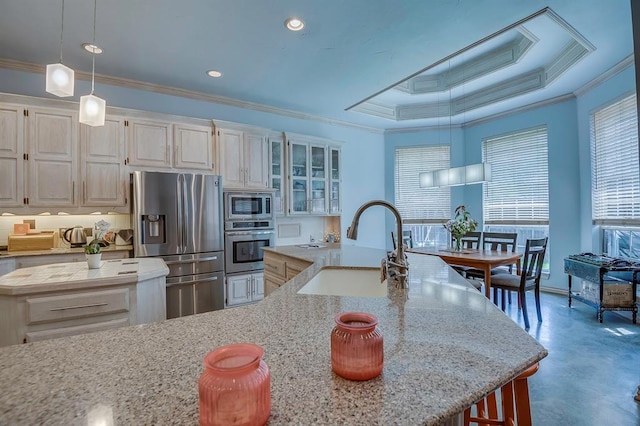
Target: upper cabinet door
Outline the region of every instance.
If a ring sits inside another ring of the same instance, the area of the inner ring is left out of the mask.
[[[174,124],[175,161],[173,165],[177,168],[182,168],[203,170],[211,172],[213,170],[212,161],[212,131],[211,127],[181,124]]]
[[[171,123],[165,122],[160,122],[146,121],[135,119],[128,119],[128,133],[127,137],[128,143],[128,154],[129,164],[133,166],[145,166],[157,168],[171,168],[172,163],[171,152]]]
[[[219,170],[222,177],[222,183],[224,188],[240,188],[244,187],[243,145],[243,132],[238,130],[226,129],[218,129],[216,132],[218,149],[220,158],[220,165]]]
[[[337,147],[330,147],[329,161],[330,165],[329,170],[330,176],[330,188],[329,211],[330,214],[340,214],[341,212],[341,149]]]
[[[268,175],[268,147],[265,135],[258,135],[249,133],[245,133],[244,138],[244,153],[245,187],[256,188],[269,188]]]
[[[220,164],[220,174],[222,175],[224,188],[251,188],[262,189],[269,187],[268,174],[268,149],[266,136],[263,134],[248,132],[238,129],[228,129],[218,128],[216,133]]]
[[[29,167],[29,190],[28,205],[35,207],[73,207],[77,205],[76,188],[78,132],[78,115],[74,112],[59,110],[39,108],[30,108],[27,115],[28,125]]]
[[[19,106],[11,105],[0,105],[0,207],[19,207],[23,205],[24,201],[24,141],[23,137],[24,119],[24,108]]]
[[[269,171],[270,187],[275,190],[273,197],[273,214],[280,215],[284,214],[285,198],[285,175],[286,173],[284,143],[282,135],[278,137],[269,137],[268,143],[269,145]]]
[[[83,206],[102,206],[117,207],[126,206],[127,202],[128,182],[124,164],[125,156],[125,118],[108,116],[105,120],[105,126],[94,127],[81,124],[81,147],[82,193],[81,197]]]

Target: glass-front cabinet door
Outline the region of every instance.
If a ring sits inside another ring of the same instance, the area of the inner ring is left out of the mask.
[[[311,198],[310,213],[316,213],[325,214],[327,210],[326,205],[326,195],[327,175],[326,171],[327,167],[326,148],[325,146],[318,146],[310,145],[311,161]]]
[[[290,154],[289,156],[290,160],[290,206],[289,211],[291,214],[308,213],[309,171],[309,165],[308,144],[289,142]]]
[[[269,137],[269,153],[270,173],[269,177],[270,181],[270,185],[275,191],[273,197],[273,211],[275,215],[283,215],[285,210],[284,181],[285,166],[284,161],[284,142],[282,136]]]
[[[341,190],[341,170],[340,157],[341,153],[339,148],[335,147],[329,147],[329,153],[330,185],[329,212],[331,214],[341,214]]]

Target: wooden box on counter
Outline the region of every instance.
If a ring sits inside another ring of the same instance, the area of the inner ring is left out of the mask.
[[[53,231],[49,232],[44,232],[36,234],[20,235],[8,235],[8,244],[7,248],[8,252],[17,251],[45,250],[57,247],[58,241],[57,242],[58,237],[56,232]]]

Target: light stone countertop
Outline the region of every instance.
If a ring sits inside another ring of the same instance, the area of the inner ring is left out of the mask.
[[[138,282],[162,276],[166,276],[170,271],[163,260],[159,258],[135,258],[133,259],[124,259],[102,260],[100,269],[89,269],[86,262],[75,262],[51,264],[25,268],[15,270],[0,277],[0,295],[25,295],[53,291],[80,289],[89,285],[93,287],[117,285],[123,283]]]
[[[385,254],[383,250],[335,245],[319,249],[288,247],[265,249],[317,262],[257,304],[154,323],[0,349],[0,423],[80,425],[93,424],[198,424],[198,379],[203,370],[202,359],[214,347],[237,342],[250,342],[263,346],[271,374],[272,409],[269,424],[428,424],[442,423],[546,356],[546,350],[495,306],[437,257],[409,253],[410,287],[408,292],[391,288],[387,297],[346,297],[296,294],[323,266],[344,267],[377,267]],[[330,359],[330,336],[336,314],[345,311],[365,311],[377,316],[384,339],[384,370],[379,377],[362,383],[346,380],[332,373]]]
[[[14,251],[7,251],[5,246],[5,250],[0,250],[0,260],[25,256],[37,256],[56,255],[65,254],[84,253],[84,247],[60,247],[44,250]],[[102,252],[121,251],[126,251],[133,252],[133,245],[120,245],[110,244],[109,246],[100,248]]]

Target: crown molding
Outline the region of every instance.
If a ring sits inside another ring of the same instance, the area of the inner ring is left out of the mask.
[[[222,96],[215,95],[151,83],[99,74],[95,74],[95,81],[102,84],[144,91],[196,100],[277,115],[308,121],[313,121],[331,125],[355,129],[378,134],[384,134],[383,129],[328,118],[270,106],[244,101]],[[10,69],[24,72],[44,74],[46,67],[42,65],[20,61],[0,58],[0,68]],[[76,79],[91,81],[91,73],[80,71],[75,71]]]
[[[629,67],[635,65],[634,60],[634,54],[632,53],[617,64],[596,78],[579,88],[573,92],[576,96],[580,96],[598,86],[610,78],[620,73]]]

